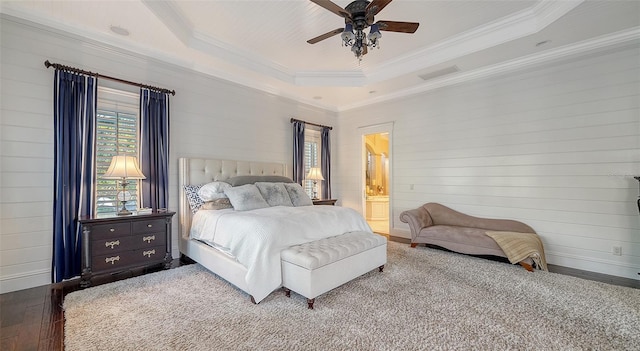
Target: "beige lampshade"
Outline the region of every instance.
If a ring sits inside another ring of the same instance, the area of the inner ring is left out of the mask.
[[[132,156],[119,155],[112,157],[111,163],[108,169],[102,177],[104,179],[146,179],[139,167],[138,168],[137,158]]]
[[[312,167],[307,175],[305,179],[308,180],[324,180],[323,176],[319,167]]]

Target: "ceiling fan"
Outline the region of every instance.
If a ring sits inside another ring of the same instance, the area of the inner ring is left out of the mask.
[[[417,29],[420,23],[410,22],[401,22],[381,20],[374,23],[374,16],[378,14],[381,10],[389,4],[392,0],[357,0],[352,2],[343,9],[343,8],[328,0],[309,0],[312,2],[326,9],[339,16],[344,18],[345,22],[345,27],[338,28],[306,41],[310,44],[314,44],[338,34],[342,33],[341,38],[345,46],[351,46],[351,50],[359,60],[368,52],[368,48],[379,47],[379,41],[382,35],[379,31],[386,31],[408,33],[414,33]],[[371,27],[369,34],[365,35],[364,31],[367,27]]]

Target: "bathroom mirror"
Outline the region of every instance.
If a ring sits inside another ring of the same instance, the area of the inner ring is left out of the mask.
[[[366,192],[367,196],[373,196],[388,195],[388,135],[385,133],[378,134],[366,135],[366,168],[365,172],[366,184]]]

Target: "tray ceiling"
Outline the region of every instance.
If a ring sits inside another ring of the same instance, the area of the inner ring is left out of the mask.
[[[340,17],[307,0],[219,1],[157,0],[107,1],[1,1],[2,12],[111,45],[200,71],[204,73],[335,111],[345,110],[425,91],[439,86],[501,73],[555,59],[564,59],[589,52],[606,50],[625,45],[638,45],[640,38],[640,1],[587,1],[575,0],[553,1],[518,0],[508,1],[418,1],[394,0],[376,16],[376,20],[387,20],[419,22],[420,26],[415,34],[383,32],[380,49],[373,49],[359,62],[337,36],[312,45],[307,40],[345,24]],[[112,32],[111,27],[124,28],[130,35],[122,36]],[[350,1],[334,0],[343,9]]]

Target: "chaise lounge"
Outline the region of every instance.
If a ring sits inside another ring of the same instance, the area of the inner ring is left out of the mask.
[[[400,221],[409,224],[411,232],[411,247],[415,247],[419,244],[435,245],[455,252],[473,255],[488,255],[509,258],[498,243],[487,232],[495,231],[506,232],[513,232],[524,235],[535,232],[531,227],[521,222],[512,220],[479,218],[464,214],[437,203],[427,203],[418,208],[405,211],[400,214]],[[528,270],[532,270],[532,259],[528,258],[516,263],[519,263]]]

